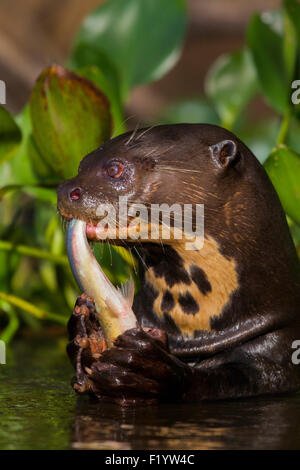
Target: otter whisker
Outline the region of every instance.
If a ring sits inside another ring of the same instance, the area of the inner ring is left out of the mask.
[[[102,241],[100,241],[101,245],[100,248],[100,252],[101,260],[103,258],[104,248],[104,242]]]
[[[128,250],[132,261],[132,265],[134,270],[135,275],[137,275],[136,261],[135,261],[133,256],[132,254],[132,250],[129,246],[128,248],[126,247]]]
[[[148,270],[149,269],[146,263],[145,262],[145,261],[138,251],[135,245],[134,247],[133,247],[140,259],[146,270]]]
[[[132,142],[134,138],[135,137],[137,132],[139,128],[139,122],[138,122],[135,127],[135,128],[130,137],[125,143],[126,146],[129,146],[130,142]]]
[[[145,129],[145,130],[141,132],[142,133],[138,135],[136,139],[136,140],[140,140],[146,133],[150,131],[155,127],[157,126],[155,125],[154,125],[150,127]]]
[[[108,248],[109,248],[110,258],[110,266],[112,266],[113,262],[112,254],[111,245],[109,241],[110,240],[107,240]]]
[[[115,130],[110,139],[111,140],[115,137],[117,136],[118,132],[123,125],[131,119],[137,116],[136,115],[136,114],[129,116],[120,123],[120,124]]]
[[[150,152],[144,156],[145,160],[147,158],[158,150],[158,146],[157,148],[155,148]]]
[[[161,238],[159,238],[160,244],[162,248],[163,253],[165,254],[165,250],[164,245]]]
[[[180,168],[165,167],[158,165],[157,164],[157,168],[160,170],[167,171],[177,172],[188,173],[201,173],[203,172],[199,170],[195,170]]]

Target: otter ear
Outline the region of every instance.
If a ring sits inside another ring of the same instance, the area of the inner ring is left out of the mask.
[[[234,161],[238,154],[237,146],[235,142],[231,140],[225,140],[209,147],[214,161],[219,167],[225,169]]]

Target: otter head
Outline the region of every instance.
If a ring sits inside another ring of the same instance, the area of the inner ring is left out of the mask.
[[[215,211],[223,207],[227,194],[231,198],[230,183],[230,175],[241,158],[237,141],[229,138],[225,134],[221,136],[214,135],[215,126],[202,126],[183,125],[179,126],[161,126],[151,129],[141,130],[134,134],[128,133],[113,139],[85,157],[80,163],[77,176],[61,184],[58,189],[58,208],[61,214],[68,219],[77,218],[87,222],[89,237],[97,239],[95,227],[103,218],[108,204],[115,208],[112,218],[117,220],[117,228],[124,239],[124,231],[130,223],[133,228],[137,213],[143,221],[143,227],[140,226],[139,241],[151,241],[151,216],[149,212],[151,206],[166,204],[170,207],[175,205],[181,209],[185,203],[192,205],[193,215],[196,204],[203,204],[205,208],[205,215],[208,226],[213,225],[216,220]],[[129,209],[125,227],[119,217],[119,203],[126,200]],[[163,236],[161,232],[163,211],[167,210],[163,205],[159,221],[159,239]],[[138,210],[140,205],[144,205],[148,212],[146,218]],[[170,217],[174,219],[174,214],[171,209]],[[229,182],[224,184],[224,177]],[[164,242],[169,245],[167,237]]]

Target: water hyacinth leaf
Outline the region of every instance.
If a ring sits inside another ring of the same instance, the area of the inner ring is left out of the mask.
[[[291,83],[294,77],[298,46],[297,41],[297,33],[293,19],[289,11],[290,6],[295,2],[292,0],[288,0],[283,3],[284,4],[283,13],[282,11],[284,29],[283,48],[283,56],[285,64],[285,68],[288,82]],[[296,5],[299,7],[299,14],[300,12],[300,5]],[[300,22],[299,25],[300,28]]]
[[[109,81],[104,73],[96,66],[87,66],[78,70],[78,73],[94,83],[95,83],[98,88],[106,95],[109,100],[113,124],[113,132],[114,136],[118,135],[126,131],[124,124],[124,119],[123,108],[120,97],[118,89]]]
[[[20,130],[14,119],[7,110],[0,106],[0,163],[7,160],[14,155],[20,143],[22,135]]]
[[[122,98],[126,97],[130,88],[136,85],[158,79],[168,72],[176,62],[179,56],[186,28],[187,18],[185,0],[128,0],[110,0],[94,10],[91,14],[86,17],[75,40],[73,52],[73,59],[78,66],[95,64],[102,69],[104,56],[109,57],[118,72],[121,82],[121,94]],[[94,62],[87,63],[87,54]],[[79,48],[82,55],[80,57]]]
[[[29,109],[27,105],[18,116],[15,118],[21,132],[22,136],[20,144],[10,157],[9,161],[4,161],[1,168],[0,179],[0,186],[23,185],[30,185],[38,183],[38,179],[33,169],[33,166],[29,156],[28,147],[28,141],[30,137],[31,129],[31,123]]]
[[[299,259],[300,257],[300,225],[295,224],[293,221],[288,218],[289,228],[295,245],[298,253]]]
[[[10,164],[12,172],[12,177],[10,181],[11,184],[36,184],[38,181],[38,176],[34,170],[32,162],[30,158],[29,143],[31,136],[32,129],[31,122],[29,106],[27,105],[16,118],[19,126],[22,132],[22,141],[17,153],[11,160]]]
[[[263,11],[260,15],[261,20],[262,19],[263,23],[267,24],[271,29],[273,31],[282,37],[283,37],[284,33],[284,24],[283,20],[282,9],[278,8],[278,9]]]
[[[300,155],[298,154],[288,147],[284,145],[280,145],[273,150],[264,165],[265,168],[278,194],[285,212],[298,224],[300,224]]]
[[[120,79],[118,71],[111,61],[111,57],[101,51],[94,49],[90,46],[85,44],[84,42],[80,42],[73,51],[71,56],[68,62],[68,66],[77,73],[82,74],[82,70],[90,68],[97,67],[105,78],[109,85],[114,91],[114,95],[120,95]],[[104,94],[106,92],[103,90]]]
[[[299,120],[295,117],[290,120],[289,127],[286,139],[286,145],[293,149],[295,151],[300,154],[300,141],[299,137],[300,133],[300,124]]]
[[[249,116],[243,118],[238,121],[235,127],[235,134],[247,145],[257,158],[262,165],[276,144],[279,124],[277,118],[265,119],[258,119],[254,122]]]
[[[283,39],[279,33],[274,30],[270,25],[265,23],[259,15],[255,14],[252,19],[248,28],[247,35],[248,44],[255,64],[261,88],[266,99],[270,106],[280,113],[285,112],[289,102],[289,90],[287,86],[287,75],[285,67],[285,61],[283,55]]]
[[[10,193],[17,191],[22,191],[40,200],[51,204],[55,207],[57,202],[56,190],[54,187],[53,189],[40,186],[20,185],[7,185],[0,187],[0,203],[4,196]]]
[[[300,96],[299,90],[300,86],[300,57],[299,53],[300,39],[300,4],[295,0],[285,0],[283,3],[286,15],[289,19],[290,23],[292,23],[294,28],[294,35],[296,36],[298,43],[298,59],[296,62],[296,67],[294,67],[294,75],[290,78],[295,80],[291,92],[292,97],[291,98],[294,105],[295,114],[299,117],[300,113],[300,104],[299,100]],[[291,51],[289,54],[291,55]],[[297,60],[297,54],[296,57]]]
[[[67,70],[60,66],[55,65],[45,69],[38,79],[31,95],[30,106],[33,138],[39,151],[47,165],[58,175],[62,178],[70,178],[76,174],[79,163],[84,156],[99,146],[111,136],[111,118],[109,102],[105,95],[90,81],[81,76]]]
[[[220,121],[218,116],[215,110],[212,105],[203,99],[188,99],[186,100],[180,101],[172,104],[164,110],[164,112],[160,120],[162,123],[173,124],[185,122],[186,123],[204,123],[220,125]]]
[[[15,184],[17,185],[7,185],[0,187],[0,202],[4,196],[9,193],[15,191],[21,190],[25,187],[23,185],[19,185]]]
[[[297,34],[299,43],[300,43],[300,5],[298,1],[296,0],[284,0],[283,2],[283,6],[285,11],[294,25],[295,29],[295,33]]]
[[[32,134],[29,134],[27,141],[26,150],[31,162],[33,171],[40,182],[41,181],[46,186],[50,184],[50,183],[55,184],[59,184],[59,180],[53,171],[46,162],[41,155],[34,139],[33,138]]]
[[[40,201],[48,203],[56,207],[57,201],[56,187],[54,188],[49,188],[36,186],[29,186],[24,188],[24,192],[29,195]]]
[[[11,160],[11,164],[13,176],[12,183],[17,182],[21,184],[30,185],[36,184],[48,186],[50,184],[54,185],[59,183],[57,176],[44,160],[41,155],[32,136],[32,128],[29,105],[28,104],[16,118],[22,132],[22,142],[15,156]]]
[[[223,55],[214,63],[209,72],[206,79],[206,90],[208,95],[212,100],[219,114],[223,126],[231,130],[240,113],[258,90],[258,84],[256,72],[251,55],[247,49],[243,49],[233,53]]]
[[[16,122],[21,132],[21,140],[10,156],[8,161],[5,160],[2,164],[0,176],[0,198],[8,192],[12,190],[11,188],[21,188],[34,185],[45,186],[53,185],[58,183],[58,178],[54,175],[52,170],[48,167],[42,159],[40,154],[33,141],[31,133],[32,129],[29,108],[27,105],[17,117],[16,115]]]

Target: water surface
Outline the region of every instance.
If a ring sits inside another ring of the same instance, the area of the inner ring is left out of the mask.
[[[7,353],[7,365],[0,365],[0,449],[176,449],[300,449],[300,395],[209,403],[194,405],[167,405],[122,409],[115,405],[92,402],[86,397],[76,397],[69,384],[73,372],[65,356],[65,340],[44,339],[40,340],[28,338],[16,341]]]

